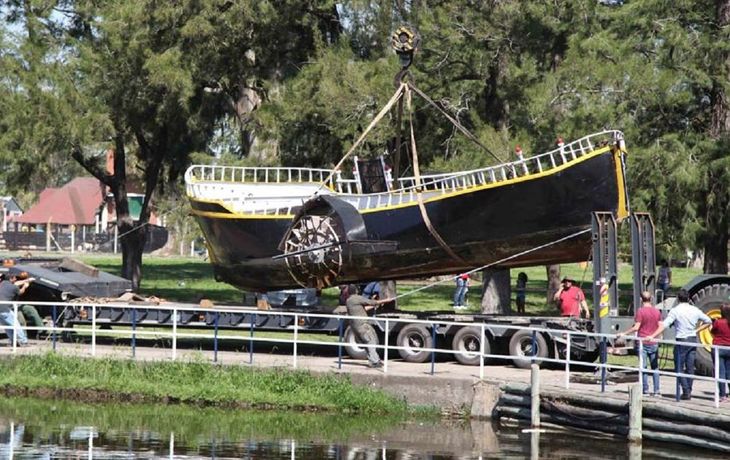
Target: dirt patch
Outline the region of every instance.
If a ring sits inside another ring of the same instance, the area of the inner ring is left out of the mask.
[[[7,386],[0,389],[0,393],[9,397],[30,397],[42,399],[62,399],[87,403],[122,403],[145,404],[182,405],[200,407],[216,407],[230,409],[247,409],[252,410],[314,412],[328,412],[332,409],[313,405],[281,405],[269,403],[254,403],[242,401],[219,401],[200,398],[185,400],[171,396],[152,396],[139,393],[128,393],[97,389],[67,389],[42,387],[38,388],[31,388],[20,386]]]

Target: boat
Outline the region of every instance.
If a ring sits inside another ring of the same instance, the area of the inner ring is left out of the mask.
[[[352,175],[337,169],[192,165],[185,173],[186,190],[193,214],[204,233],[216,279],[245,290],[264,291],[303,287],[322,288],[334,285],[460,273],[482,267],[509,268],[589,260],[591,247],[591,216],[595,211],[612,212],[620,219],[629,215],[629,204],[625,179],[626,146],[622,132],[610,129],[585,136],[545,153],[475,170],[394,178],[384,159],[354,160]]]

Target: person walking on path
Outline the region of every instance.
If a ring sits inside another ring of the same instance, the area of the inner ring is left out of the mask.
[[[728,347],[719,349],[717,352],[719,372],[718,379],[730,380],[730,304],[724,304],[721,308],[721,318],[716,319],[713,323],[711,331],[713,338],[713,345],[717,346]],[[724,402],[728,401],[728,382],[718,382],[720,402]]]
[[[19,279],[18,275],[10,275],[6,274],[0,282],[0,301],[11,302],[15,300],[27,290],[30,285],[34,280],[33,278]],[[13,311],[12,305],[8,303],[0,303],[0,324],[8,326],[5,330],[12,346],[14,334],[17,334],[17,342],[20,346],[27,344],[27,337],[24,330],[19,327],[17,319]]]
[[[561,316],[581,317],[581,311],[585,312],[586,319],[590,319],[590,312],[587,305],[583,291],[579,287],[575,286],[574,280],[564,277],[561,282],[561,286],[555,294],[554,297],[554,301],[557,302],[561,311]]]
[[[687,375],[694,375],[697,337],[698,332],[711,326],[712,320],[698,308],[689,303],[689,293],[684,289],[680,289],[677,294],[678,304],[672,308],[664,321],[660,322],[656,330],[648,336],[646,340],[651,340],[660,335],[668,327],[675,326],[675,342],[687,343],[674,345],[674,352],[675,372]],[[682,391],[680,399],[691,400],[693,378],[686,376],[680,376],[678,381]],[[699,322],[704,324],[698,326]]]
[[[371,324],[366,320],[359,318],[352,318],[350,322],[357,341],[365,346],[367,350],[367,355],[370,367],[378,368],[383,366],[375,346],[377,342],[377,336],[375,331]],[[357,294],[357,287],[351,284],[348,289],[350,294],[346,301],[347,312],[349,316],[358,317],[367,317],[367,311],[372,310],[383,304],[393,301],[395,299],[381,299],[377,300],[368,298]]]
[[[465,302],[466,295],[468,290],[469,276],[466,272],[463,274],[459,275],[455,278],[456,284],[456,288],[453,299],[454,309],[466,309]]]
[[[661,312],[653,306],[651,293],[647,291],[643,291],[640,295],[642,303],[635,316],[635,322],[632,327],[623,332],[619,332],[617,336],[623,336],[637,331],[637,337],[643,339],[647,337],[658,328],[661,318]],[[642,387],[644,395],[656,396],[660,396],[660,382],[658,354],[658,342],[653,340],[642,340],[643,368],[647,370],[651,367],[653,380],[653,391],[649,393],[648,382],[648,372],[642,372]],[[639,352],[638,340],[635,344],[637,353]]]

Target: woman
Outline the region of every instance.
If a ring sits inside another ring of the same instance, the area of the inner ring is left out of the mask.
[[[714,320],[711,332],[713,335],[713,345],[725,347],[718,350],[717,354],[719,362],[719,372],[718,379],[730,380],[730,304],[724,304],[721,308],[721,318]],[[718,382],[720,401],[724,402],[728,401],[727,382]]]

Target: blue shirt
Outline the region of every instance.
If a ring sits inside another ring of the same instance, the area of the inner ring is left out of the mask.
[[[684,339],[696,336],[696,330],[697,324],[701,321],[706,324],[712,324],[712,320],[698,308],[688,303],[683,302],[672,308],[663,323],[665,327],[671,327],[674,323],[676,331],[675,335],[677,339]]]

